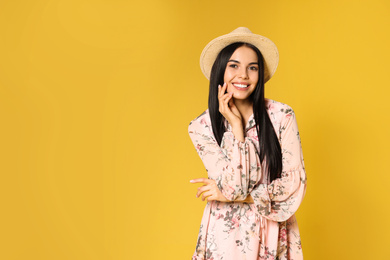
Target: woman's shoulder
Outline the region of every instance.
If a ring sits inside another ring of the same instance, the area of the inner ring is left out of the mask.
[[[277,129],[291,120],[291,118],[295,118],[294,110],[293,110],[291,106],[285,103],[271,99],[265,98],[265,105],[271,121],[275,129]]]
[[[200,127],[204,129],[205,128],[211,128],[211,121],[209,113],[209,109],[207,107],[207,109],[189,123],[188,130],[190,131]]]
[[[276,114],[283,115],[288,115],[286,114],[292,115],[294,112],[291,106],[285,103],[271,99],[267,98],[265,98],[265,104],[266,108],[269,113],[269,114],[278,115]]]

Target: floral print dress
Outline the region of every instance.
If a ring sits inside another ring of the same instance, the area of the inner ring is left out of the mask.
[[[306,191],[306,176],[300,138],[295,114],[291,107],[286,104],[265,98],[266,108],[281,145],[283,166],[281,177],[269,182],[265,173],[265,159],[261,164],[259,157],[259,143],[253,115],[249,118],[245,130],[245,143],[234,138],[231,125],[224,119],[226,129],[220,147],[214,138],[208,109],[189,123],[188,131],[191,139],[207,171],[209,178],[215,180],[222,193],[230,202],[211,201],[206,204],[199,231],[198,238],[193,260],[234,260],[283,259],[303,259],[300,236],[296,219],[294,215],[302,201]],[[239,202],[246,198],[250,194],[255,203]]]

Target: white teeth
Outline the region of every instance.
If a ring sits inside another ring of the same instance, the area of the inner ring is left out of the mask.
[[[244,88],[248,87],[248,85],[238,84],[232,84],[235,86],[240,88]]]

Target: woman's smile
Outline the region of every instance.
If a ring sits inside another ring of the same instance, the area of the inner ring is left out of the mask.
[[[235,88],[239,90],[244,91],[249,89],[250,84],[244,83],[232,83],[232,84]]]

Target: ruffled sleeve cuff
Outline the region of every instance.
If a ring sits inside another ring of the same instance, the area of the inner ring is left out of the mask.
[[[259,214],[265,217],[267,217],[275,221],[284,221],[291,217],[295,213],[302,201],[306,190],[306,179],[305,170],[302,168],[296,168],[282,174],[282,178],[275,179],[271,184],[260,184],[250,192]]]

